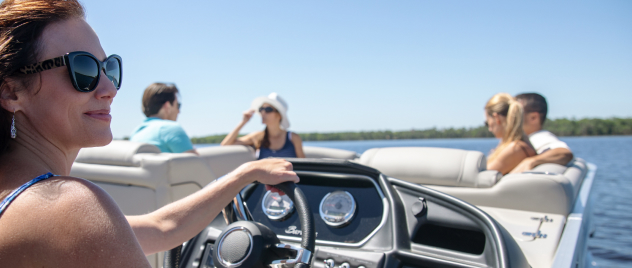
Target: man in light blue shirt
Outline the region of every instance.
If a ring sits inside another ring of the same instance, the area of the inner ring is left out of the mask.
[[[147,143],[157,146],[162,152],[175,153],[189,152],[197,154],[188,136],[182,127],[176,122],[180,109],[181,105],[177,98],[178,90],[174,84],[154,83],[147,87],[144,93],[142,101],[143,107],[143,112],[147,117],[143,123],[134,130],[130,138],[131,141]]]

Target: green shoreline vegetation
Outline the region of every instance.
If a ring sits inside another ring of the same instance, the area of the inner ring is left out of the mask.
[[[421,130],[393,131],[371,131],[349,132],[317,133],[319,132],[307,133],[298,133],[304,141],[327,141],[350,140],[379,140],[412,139],[431,139],[454,138],[484,138],[493,136],[485,126],[470,128],[449,128],[441,129],[433,128]],[[591,136],[614,135],[632,135],[632,118],[610,118],[606,119],[592,118],[578,119],[580,120],[561,118],[563,119],[546,120],[544,128],[559,136]],[[191,139],[194,144],[209,144],[220,143],[227,134],[221,134],[202,137],[195,137]]]

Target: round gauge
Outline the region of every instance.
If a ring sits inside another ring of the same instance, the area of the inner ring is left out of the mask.
[[[263,198],[262,207],[264,213],[269,219],[279,221],[283,220],[290,216],[294,209],[294,205],[287,195],[281,195],[278,193],[270,191],[267,191]]]
[[[353,197],[348,191],[335,191],[327,194],[322,200],[320,204],[320,210],[319,212],[321,217],[329,226],[336,227],[340,227],[349,223],[353,217],[357,206]]]

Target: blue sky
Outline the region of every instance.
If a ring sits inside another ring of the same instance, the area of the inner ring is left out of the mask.
[[[85,0],[87,20],[96,31],[106,52],[122,56],[124,61],[123,85],[112,106],[112,129],[115,137],[127,136],[144,118],[140,106],[143,89],[153,82],[175,82],[182,94],[183,109],[178,121],[192,137],[230,132],[236,126],[254,98],[277,91],[289,104],[290,129],[299,132],[317,132],[379,130],[397,130],[478,126],[483,123],[483,105],[495,93],[539,92],[548,99],[550,118],[632,117],[632,1],[296,1],[241,1]],[[263,129],[259,118],[254,117],[242,133]]]

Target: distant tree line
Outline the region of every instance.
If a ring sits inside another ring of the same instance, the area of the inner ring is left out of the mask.
[[[421,130],[414,129],[403,131],[371,131],[320,133],[316,132],[299,134],[304,141],[325,141],[348,140],[378,140],[401,139],[426,139],[449,138],[475,138],[494,137],[485,126],[470,128],[449,128],[441,129],[433,128]],[[611,118],[607,119],[589,118],[579,120],[562,118],[553,120],[547,119],[543,128],[559,136],[588,136],[611,135],[632,135],[632,118]],[[194,144],[205,144],[220,143],[226,135],[225,134],[202,137],[195,137],[191,139]]]
[[[578,120],[561,118],[563,119],[549,120],[545,121],[544,128],[559,136],[589,136],[612,135],[632,135],[632,118],[618,118],[600,119],[596,118],[590,119],[582,119]]]

